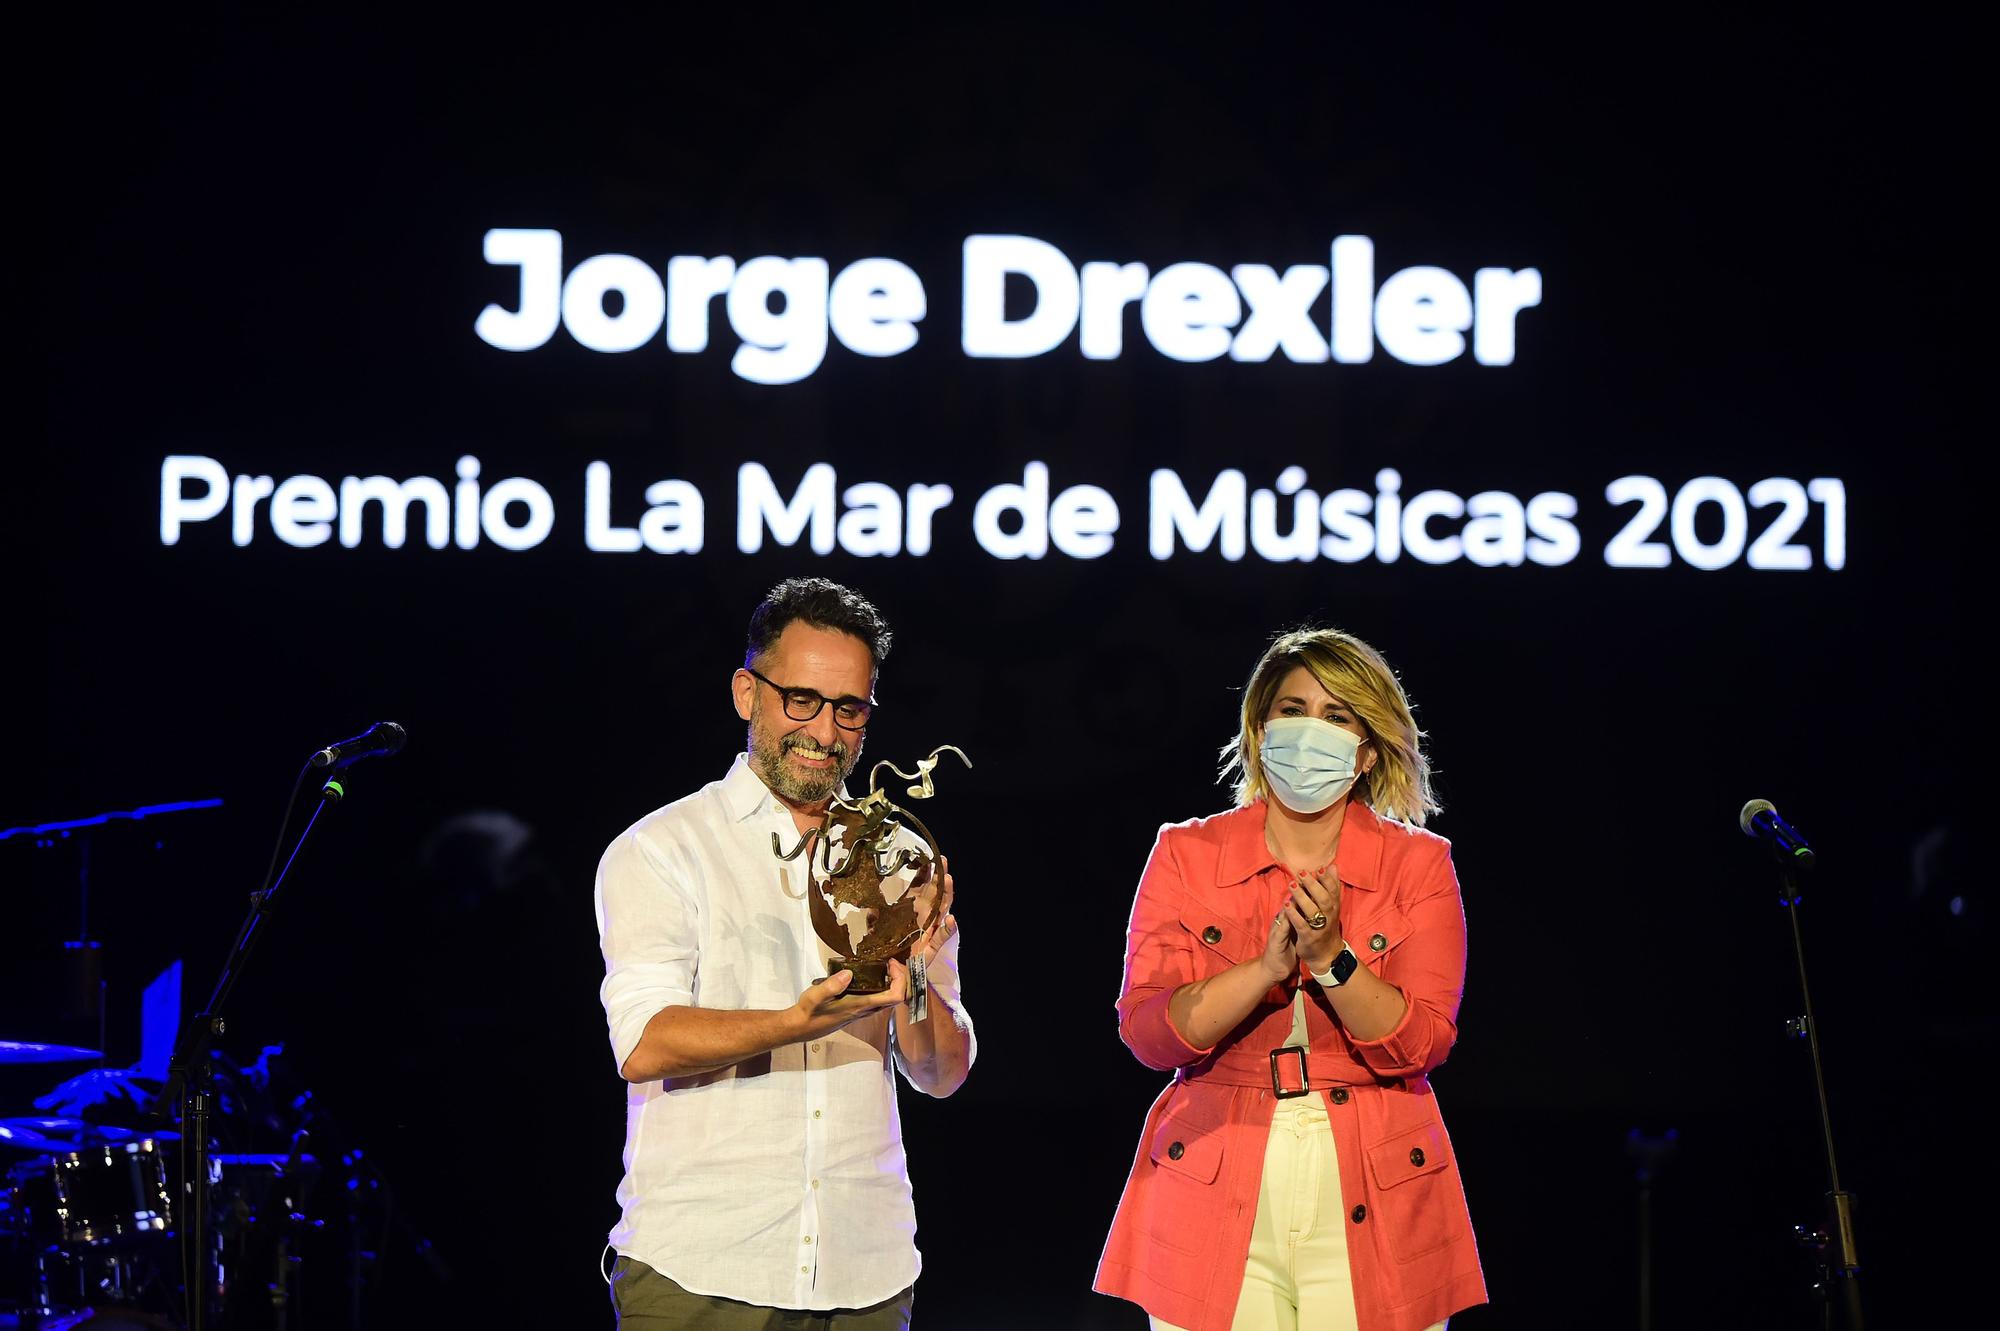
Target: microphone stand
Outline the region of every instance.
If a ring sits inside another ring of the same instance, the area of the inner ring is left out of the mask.
[[[207,1003],[181,1030],[170,1064],[169,1078],[160,1103],[179,1103],[182,1123],[181,1155],[184,1165],[193,1161],[183,1175],[182,1188],[189,1215],[181,1227],[181,1262],[190,1331],[206,1331],[210,1297],[220,1292],[220,1282],[214,1277],[210,1230],[210,1101],[213,1093],[210,1047],[215,1038],[225,1033],[224,1007],[269,918],[278,895],[321,814],[340,803],[346,793],[340,777],[326,780],[312,815],[279,872],[250,897],[250,909],[238,933]],[[315,759],[302,770],[287,804],[286,826],[279,833],[279,850],[306,773],[322,765]]]
[[[1825,1301],[1825,1324],[1846,1331],[1864,1331],[1859,1284],[1859,1263],[1853,1218],[1855,1196],[1842,1188],[1838,1171],[1816,1019],[1812,1008],[1798,910],[1801,895],[1798,867],[1793,859],[1775,851],[1782,884],[1782,903],[1788,909],[1804,1014],[1787,1024],[1792,1033],[1807,1039],[1816,1091],[1828,1186],[1825,1228],[1793,1227],[1799,1242],[1817,1253],[1822,1278],[1816,1289]]]

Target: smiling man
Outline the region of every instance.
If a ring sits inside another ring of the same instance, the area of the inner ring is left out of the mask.
[[[950,873],[918,887],[930,1000],[925,1020],[911,1020],[906,967],[890,961],[891,986],[879,995],[848,995],[849,971],[826,972],[831,955],[810,927],[806,856],[786,863],[773,856],[773,834],[788,848],[819,821],[859,760],[891,632],[867,599],[823,578],[780,582],[751,615],[745,661],[730,683],[737,714],[748,723],[748,746],[720,780],[639,820],[607,848],[597,876],[597,923],[607,971],[601,994],[627,1096],[627,1134],[610,1284],[621,1331],[805,1331],[898,1331],[909,1326],[920,1263],[892,1067],[926,1094],[947,1097],[961,1085],[976,1053],[972,1025],[960,1001]]]

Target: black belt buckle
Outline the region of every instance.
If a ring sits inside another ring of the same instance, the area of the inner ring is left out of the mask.
[[[1283,1046],[1270,1051],[1272,1086],[1274,1094],[1278,1099],[1296,1098],[1307,1094],[1311,1091],[1305,1046]],[[1296,1054],[1298,1061],[1300,1087],[1295,1090],[1284,1089],[1280,1073],[1280,1057],[1286,1054]]]

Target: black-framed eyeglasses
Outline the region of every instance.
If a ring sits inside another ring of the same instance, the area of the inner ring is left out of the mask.
[[[830,702],[834,709],[833,718],[837,727],[850,731],[862,731],[869,724],[875,704],[873,700],[849,696],[831,699],[812,689],[783,686],[745,665],[745,671],[780,695],[785,715],[792,720],[802,722],[813,720]]]

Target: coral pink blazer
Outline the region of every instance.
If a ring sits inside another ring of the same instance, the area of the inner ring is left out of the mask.
[[[1121,1037],[1143,1064],[1176,1075],[1151,1107],[1094,1285],[1188,1331],[1228,1331],[1239,1298],[1275,1103],[1271,1052],[1290,1038],[1294,992],[1307,993],[1309,1085],[1327,1107],[1340,1161],[1343,1213],[1360,1331],[1417,1331],[1487,1298],[1457,1164],[1428,1079],[1454,1043],[1465,964],[1464,914],[1446,840],[1349,803],[1334,866],[1343,885],[1341,929],[1362,963],[1403,992],[1408,1010],[1397,1027],[1376,1041],[1354,1040],[1339,1023],[1323,990],[1300,974],[1273,988],[1237,1029],[1210,1051],[1191,1047],[1169,1021],[1172,991],[1257,956],[1289,885],[1264,843],[1265,804],[1162,828],[1139,885],[1128,929],[1123,990],[1117,1005]],[[1285,1089],[1299,1087],[1297,1057],[1279,1060]]]

